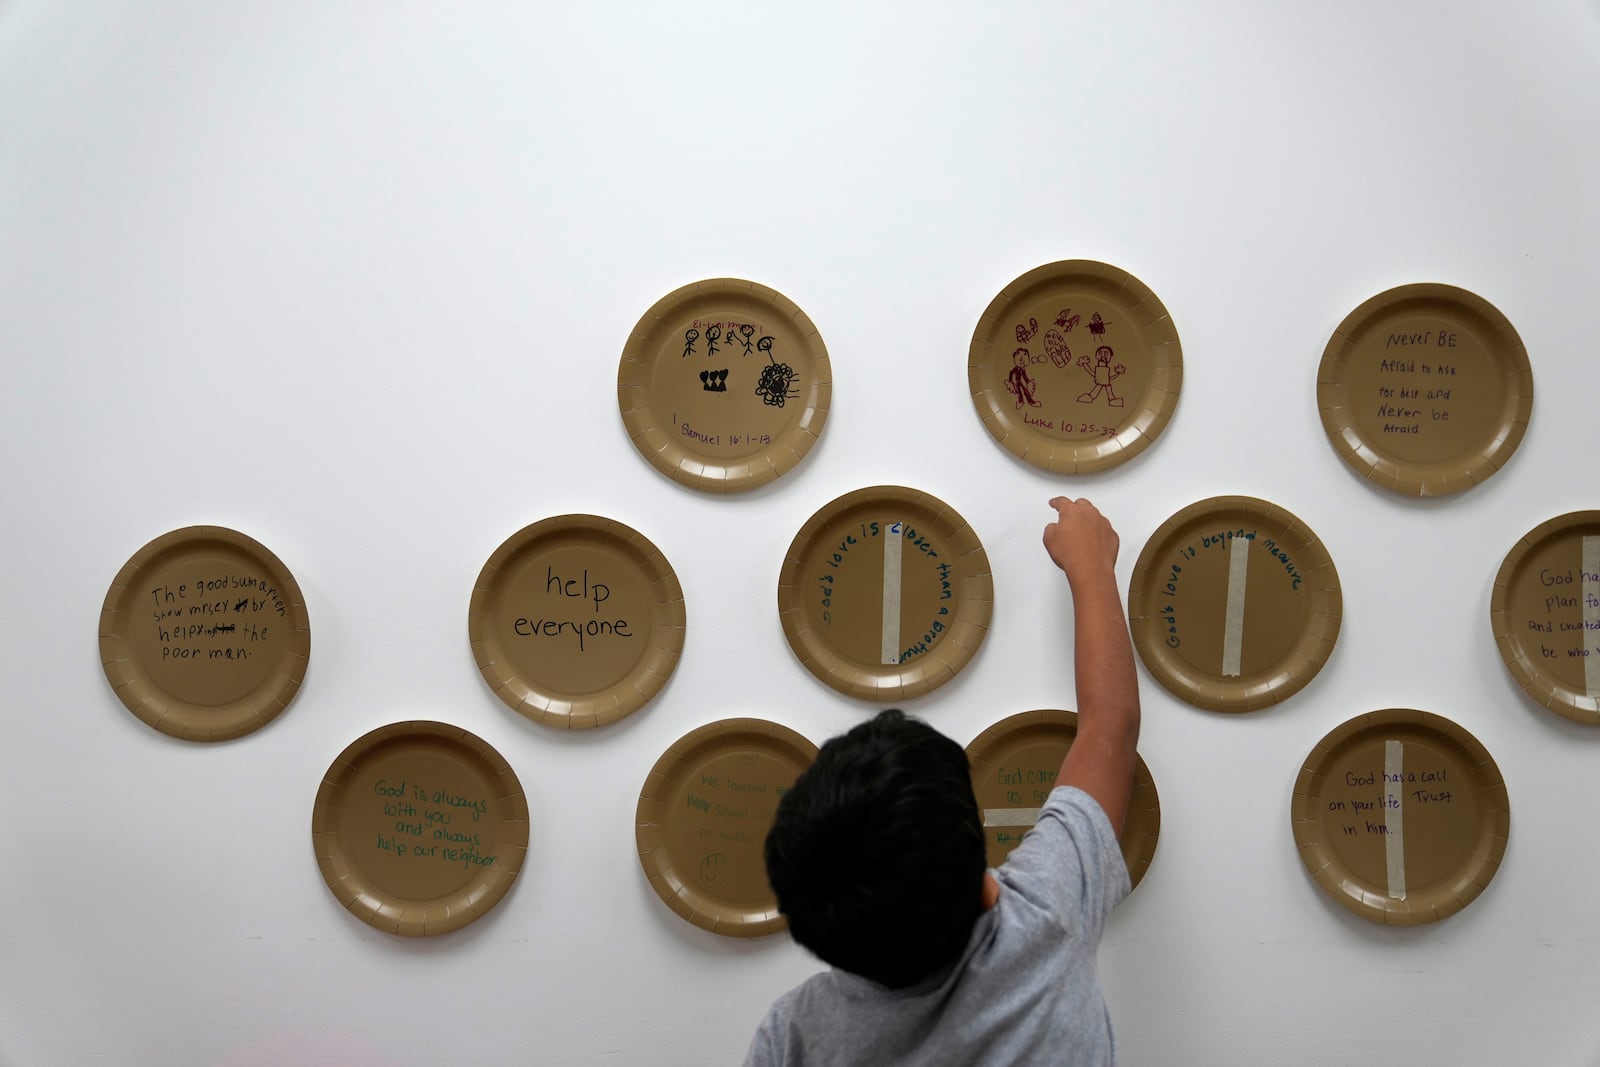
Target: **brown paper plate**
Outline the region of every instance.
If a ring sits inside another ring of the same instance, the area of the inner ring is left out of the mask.
[[[1490,609],[1491,628],[1502,658],[1518,685],[1530,696],[1549,709],[1578,722],[1600,725],[1600,511],[1579,511],[1560,516],[1539,525],[1516,544],[1502,563],[1493,587]]]
[[[1292,829],[1302,859],[1314,880],[1340,904],[1366,919],[1390,925],[1415,925],[1444,919],[1467,906],[1483,891],[1502,861],[1510,826],[1509,800],[1500,772],[1488,752],[1470,733],[1448,719],[1419,710],[1392,708],[1357,716],[1328,734],[1309,754],[1297,779],[1292,802]]]
[[[624,347],[618,374],[618,399],[625,427],[636,448],[659,472],[688,487],[715,493],[751,489],[774,480],[803,460],[822,432],[831,400],[831,370],[826,349],[816,327],[790,299],[767,287],[740,279],[722,278],[691,283],[663,297],[639,320]]]
[[[636,809],[636,843],[641,864],[652,888],[673,911],[693,924],[719,934],[753,938],[786,928],[766,876],[763,845],[781,796],[817,756],[817,746],[785,726],[754,718],[735,718],[709,723],[680,738],[658,759],[645,780]]]
[[[1327,661],[1339,632],[1342,609],[1341,589],[1333,562],[1315,534],[1291,513],[1267,501],[1239,495],[1200,500],[1173,515],[1150,538],[1136,563],[1129,590],[1130,625],[1135,646],[1150,673],[1174,695],[1202,709],[1236,712],[1258,709],[1288,698],[1310,681]]]
[[[1043,709],[1015,714],[989,727],[967,746],[976,797],[983,816],[988,866],[998,867],[1018,844],[1035,821],[1055,784],[1060,764],[1076,737],[1077,715],[1070,711]],[[1142,757],[1138,759],[1132,796],[1121,839],[1122,851],[1132,884],[1137,887],[1150,865],[1156,850],[1160,828],[1160,805],[1154,781]]]
[[[1512,325],[1495,307],[1471,292],[1444,284],[1413,284],[1390,289],[1364,302],[1340,323],[1326,347],[1319,370],[1317,396],[1323,424],[1338,454],[1356,471],[1379,486],[1409,495],[1442,495],[1464,490],[1487,479],[1507,461],[1522,440],[1532,412],[1533,380],[1526,350]]]
[[[529,841],[529,812],[521,786],[511,766],[488,744],[465,730],[439,722],[409,721],[386,725],[355,740],[334,760],[319,788],[313,809],[312,840],[321,875],[336,898],[362,921],[387,932],[410,936],[430,936],[456,929],[482,916],[507,894],[522,865]]]
[[[926,493],[899,486],[876,486],[851,492],[827,504],[807,521],[790,545],[779,577],[778,606],[784,633],[799,660],[819,679],[846,695],[879,701],[907,699],[924,694],[947,681],[974,656],[986,632],[993,606],[993,582],[988,558],[975,533],[951,507]]]
[[[663,687],[675,668],[683,645],[686,615],[682,591],[670,565],[651,542],[628,526],[598,515],[568,514],[538,521],[508,538],[486,562],[476,582],[469,607],[469,637],[479,669],[492,690],[508,706],[543,725],[584,729],[612,722],[644,706]]]
[[[1087,260],[1068,260],[1037,267],[1012,282],[989,303],[975,330],[969,351],[969,387],[980,418],[993,437],[1010,452],[1036,467],[1063,473],[1088,473],[1120,464],[1142,452],[1165,429],[1177,404],[1182,378],[1181,348],[1175,326],[1161,301],[1137,278],[1109,264]]]
[[[166,533],[140,548],[116,575],[104,601],[99,626],[99,644],[105,675],[122,703],[145,723],[172,736],[193,741],[217,741],[245,735],[272,720],[296,697],[307,670],[310,645],[309,619],[301,591],[286,566],[262,545],[240,532],[217,526],[191,526]]]

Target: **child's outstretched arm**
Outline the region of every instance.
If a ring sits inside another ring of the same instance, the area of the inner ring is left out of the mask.
[[[1120,539],[1108,521],[1088,500],[1058,497],[1049,501],[1059,517],[1044,529],[1044,545],[1069,582],[1074,606],[1075,664],[1078,723],[1076,738],[1061,766],[1057,783],[1081,788],[1100,804],[1116,833],[1121,834],[1130,801],[1140,724],[1140,707],[1131,641],[1114,570]]]

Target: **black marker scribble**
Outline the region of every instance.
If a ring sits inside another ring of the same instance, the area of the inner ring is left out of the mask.
[[[764,405],[784,407],[787,400],[799,395],[794,385],[797,378],[796,372],[787,364],[772,362],[763,368],[755,393],[763,399]]]

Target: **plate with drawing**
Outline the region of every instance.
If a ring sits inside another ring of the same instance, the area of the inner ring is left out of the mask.
[[[1036,821],[1057,779],[1059,767],[1076,738],[1077,716],[1073,711],[1042,709],[1015,714],[988,727],[966,747],[974,788],[983,821],[988,866],[998,868]],[[1136,888],[1151,865],[1160,834],[1160,805],[1155,783],[1143,759],[1138,757],[1131,800],[1121,838],[1121,847],[1132,885]]]
[[[140,548],[117,573],[103,603],[99,626],[99,645],[104,672],[117,697],[139,719],[169,736],[195,741],[218,741],[246,735],[274,719],[297,696],[308,666],[311,632],[304,598],[290,571],[272,552],[245,534],[221,526],[191,526],[168,532]]]
[[[1354,471],[1378,486],[1407,495],[1435,496],[1458,492],[1485,481],[1505,464],[1521,442],[1532,414],[1533,380],[1527,353],[1514,327],[1499,310],[1478,295],[1450,285],[1427,283],[1398,286],[1366,300],[1339,324],[1325,348],[1318,374],[1317,397],[1323,425],[1338,454]]]
[[[1339,633],[1342,613],[1341,587],[1333,561],[1315,533],[1295,515],[1268,501],[1242,496],[1220,496],[1199,501],[1177,512],[1157,529],[1139,555],[1129,586],[1128,605],[1133,643],[1149,672],[1174,695],[1201,709],[1229,712],[1256,710],[1281,701],[1301,690],[1326,664]]]
[[[1005,449],[1032,466],[1061,473],[1090,473],[1126,462],[1145,450],[1168,425],[1178,401],[1182,376],[1181,344],[1169,313],[1157,296],[1134,276],[1114,266],[1092,260],[1067,260],[1036,267],[1006,286],[987,306],[975,329],[969,350],[968,375],[971,395],[984,426]]]
[[[742,279],[718,278],[688,284],[664,296],[643,315],[625,343],[618,374],[618,403],[627,433],[638,451],[662,474],[690,488],[711,492],[745,491],[770,482],[800,463],[823,431],[831,399],[831,370],[826,348],[816,327],[794,302],[773,289]]]
[[[1534,700],[1564,717],[1587,724],[1600,724],[1600,511],[1589,510],[1557,516],[1537,526],[1515,544],[1500,566],[1491,594],[1490,624],[1501,657],[1516,683]]]
[[[850,492],[819,509],[796,534],[784,558],[778,588],[779,617],[787,640],[802,664],[819,680],[849,696],[878,701],[911,699],[944,684],[972,659],[985,636],[993,607],[993,582],[988,558],[974,531],[951,506],[924,492],[900,486],[876,486]]]
[[[1310,752],[1297,778],[1291,805],[1292,830],[1301,858],[1314,881],[1340,905],[1368,920],[1389,925],[1417,925],[1448,918],[1479,897],[1499,867],[1506,848],[1510,824],[1509,800],[1503,780],[1490,754],[1474,736],[1448,718],[1415,709],[1389,708],[1357,716],[1332,731]]]
[[[312,843],[322,877],[336,899],[359,919],[386,932],[407,936],[431,936],[455,930],[483,916],[506,895],[522,867],[529,841],[529,811],[520,783],[511,766],[486,742],[465,730],[438,721],[395,722],[367,733],[346,747],[330,766],[318,790],[312,814]]]
[[[482,676],[498,698],[519,713],[549,727],[586,728],[609,724],[641,708],[659,692],[675,670],[683,645],[686,617],[684,598],[675,573],[660,551],[643,535],[616,520],[589,514],[566,514],[538,521],[513,534],[491,555],[478,576],[468,609],[469,641]]]
[[[658,759],[644,781],[636,809],[636,843],[640,861],[652,889],[680,917],[711,932],[738,937],[762,936],[787,928],[765,874],[764,841],[782,795],[817,757],[816,745],[781,724],[754,718],[733,718],[709,723],[680,738]]]

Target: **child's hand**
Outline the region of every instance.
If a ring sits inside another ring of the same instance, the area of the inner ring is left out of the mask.
[[[1043,536],[1044,544],[1052,559],[1074,585],[1084,578],[1099,575],[1109,576],[1113,573],[1119,547],[1119,537],[1106,518],[1088,500],[1057,497],[1048,502],[1057,510],[1058,520],[1046,525]]]

